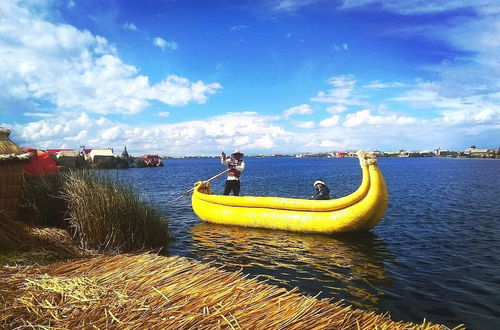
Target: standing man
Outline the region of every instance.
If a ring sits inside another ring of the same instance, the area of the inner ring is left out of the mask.
[[[237,149],[232,153],[230,157],[226,157],[226,155],[223,151],[221,154],[221,164],[228,166],[227,178],[225,183],[225,187],[223,195],[229,195],[230,192],[233,191],[234,196],[239,196],[240,188],[240,177],[245,167],[245,163],[242,159],[244,155]]]

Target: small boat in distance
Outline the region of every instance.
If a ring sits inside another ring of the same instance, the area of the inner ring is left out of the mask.
[[[195,183],[192,199],[192,208],[199,218],[206,222],[221,224],[302,232],[331,234],[339,232],[366,231],[377,225],[385,213],[388,203],[388,194],[384,178],[379,168],[374,154],[357,151],[362,173],[362,181],[358,189],[349,195],[337,199],[325,200],[311,200],[292,198],[244,196],[225,196],[212,194],[209,181],[202,181]]]
[[[149,154],[147,155],[143,155],[141,158],[142,161],[145,167],[160,167],[164,166],[164,164],[162,158],[158,155],[153,155]]]

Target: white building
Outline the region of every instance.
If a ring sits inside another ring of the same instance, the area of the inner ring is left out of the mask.
[[[96,159],[97,158],[112,158],[114,157],[113,153],[113,149],[109,148],[107,149],[92,149],[89,153],[85,154],[85,160],[94,162]]]

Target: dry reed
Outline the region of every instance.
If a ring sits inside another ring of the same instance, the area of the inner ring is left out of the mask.
[[[60,329],[88,328],[111,329],[141,329],[145,328],[172,329],[446,329],[446,327],[424,321],[420,324],[391,321],[390,316],[364,312],[331,300],[309,297],[248,278],[238,273],[227,272],[179,257],[164,257],[148,254],[130,255],[104,256],[13,272],[0,269],[0,325],[7,328],[24,327]],[[464,329],[461,325],[455,329]]]
[[[28,228],[23,224],[12,220],[6,211],[0,209],[0,251],[4,251],[14,249],[18,247],[22,246],[29,236],[28,232]]]
[[[27,161],[32,157],[32,153],[26,153],[13,142],[9,139],[10,130],[0,127],[0,209],[10,213],[14,213],[16,209],[21,189],[22,177],[22,163]]]
[[[65,230],[53,228],[37,228],[25,225],[24,223],[17,221],[11,219],[6,212],[0,211],[0,265],[19,265],[48,264],[58,261],[72,259],[91,255],[91,251],[86,251],[78,248],[70,236]]]

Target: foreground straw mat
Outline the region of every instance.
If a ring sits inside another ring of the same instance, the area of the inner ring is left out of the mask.
[[[447,329],[442,326],[428,323],[418,324],[394,322],[387,316],[364,312],[329,300],[303,296],[294,290],[290,291],[246,277],[240,273],[228,272],[180,257],[165,257],[149,254],[104,256],[49,265],[45,267],[12,268],[0,267],[0,328],[23,327],[69,329],[83,328],[116,329],[344,329]]]

